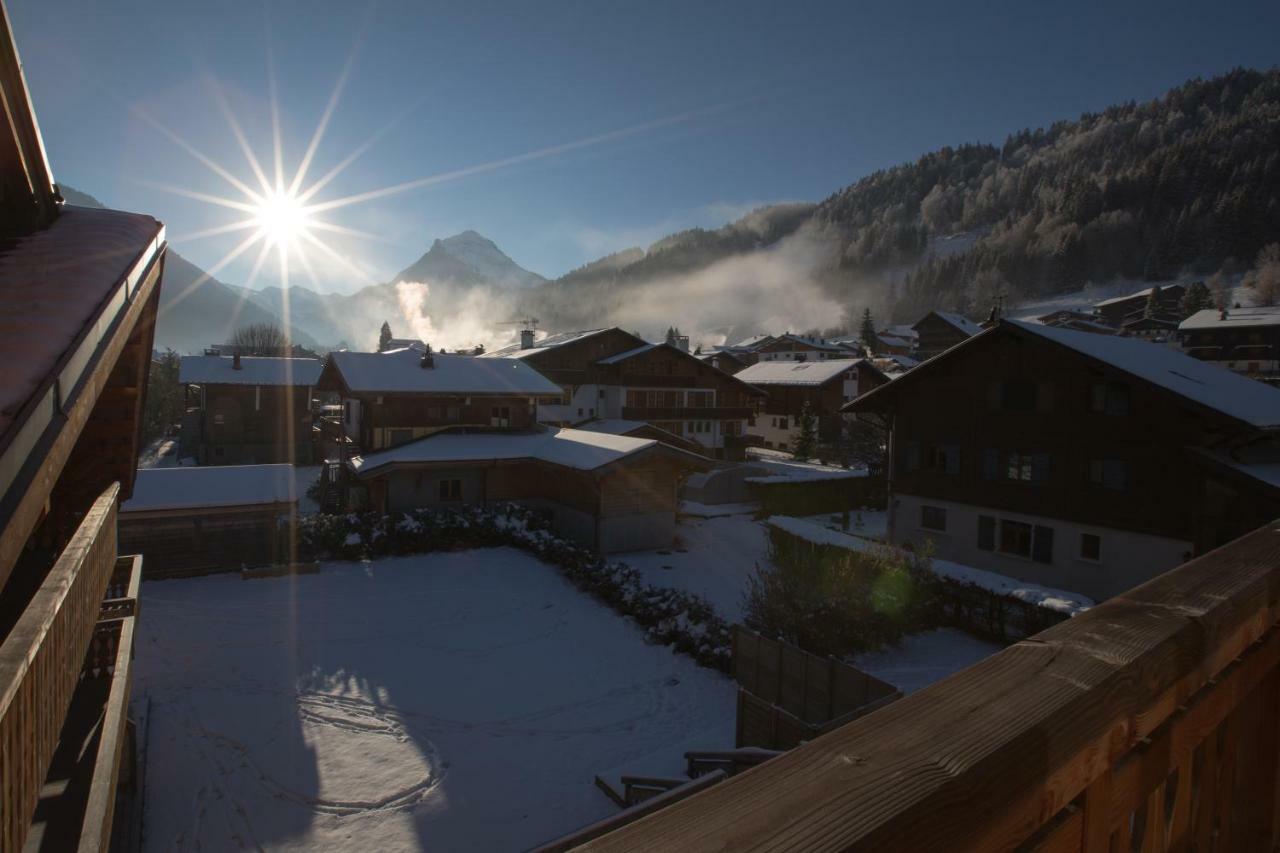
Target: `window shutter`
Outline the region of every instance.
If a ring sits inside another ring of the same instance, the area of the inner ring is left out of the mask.
[[[1049,476],[1050,455],[1046,453],[1038,453],[1033,455],[1032,462],[1032,482],[1046,482]]]
[[[998,479],[999,471],[999,450],[992,448],[986,448],[983,453],[983,477],[987,480],[994,480]]]
[[[1037,525],[1034,529],[1032,557],[1034,561],[1050,565],[1053,561],[1053,528]]]
[[[993,551],[995,547],[995,536],[996,522],[994,517],[981,515],[978,518],[978,528],[977,547],[982,550]]]

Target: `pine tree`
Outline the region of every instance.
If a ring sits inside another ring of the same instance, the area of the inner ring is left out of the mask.
[[[392,333],[388,322],[384,321],[381,327],[378,346],[378,352],[385,352],[390,348],[390,344],[392,340]]]
[[[816,419],[808,401],[803,404],[799,419],[799,434],[793,446],[793,457],[801,462],[807,460],[815,454],[817,448]]]
[[[863,346],[870,349],[875,346],[876,338],[875,325],[870,307],[864,309],[861,322],[860,331],[860,336]]]

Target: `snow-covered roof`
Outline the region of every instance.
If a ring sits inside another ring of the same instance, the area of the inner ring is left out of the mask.
[[[982,331],[982,327],[962,314],[951,314],[950,311],[934,311],[932,312],[947,323],[972,337]]]
[[[352,392],[363,393],[377,392],[400,393],[558,395],[562,393],[560,387],[520,360],[509,358],[480,358],[468,356],[433,354],[433,367],[421,367],[422,352],[413,349],[402,349],[382,353],[336,352],[330,355],[331,363]]]
[[[295,386],[311,386],[316,384],[323,367],[322,360],[306,358],[244,357],[240,359],[241,368],[236,370],[233,356],[201,355],[181,357],[179,381],[184,384],[217,384]]]
[[[1034,335],[1057,343],[1224,414],[1259,428],[1280,427],[1280,390],[1214,365],[1191,357],[1166,346],[1133,338],[1103,335],[1052,327],[1020,321],[1006,320],[1007,324]]]
[[[788,385],[821,385],[836,378],[846,371],[854,368],[864,359],[832,359],[828,360],[796,362],[792,361],[763,361],[745,368],[734,376],[739,379],[750,384],[763,385],[775,384]]]
[[[1131,293],[1107,299],[1094,303],[1093,307],[1098,308],[1120,303],[1137,298],[1149,297],[1156,289],[1156,285]],[[1161,292],[1171,292],[1176,293],[1185,288],[1180,284],[1171,284],[1159,288]]]
[[[1182,321],[1179,330],[1217,329],[1273,326],[1280,325],[1280,306],[1227,309],[1225,318],[1218,308],[1200,310]]]
[[[791,333],[784,333],[784,334],[761,342],[758,346],[764,346],[775,342],[786,341],[803,344],[817,349],[826,350],[840,350],[842,347],[825,339],[809,336]]]
[[[396,447],[349,460],[352,468],[361,478],[390,465],[442,463],[467,463],[520,460],[535,460],[586,471],[593,470],[660,445],[659,441],[570,428],[524,433],[441,433]],[[661,445],[668,451],[678,453],[692,461],[707,462],[696,455]]]
[[[163,510],[226,507],[281,503],[295,503],[297,499],[293,465],[288,464],[264,464],[266,465],[204,466],[140,469],[137,473],[132,497],[121,505],[121,513]]]
[[[519,342],[482,354],[480,358],[506,357],[513,358],[525,358],[536,353],[551,349],[596,335],[610,330],[606,328],[585,330],[551,334],[535,341],[532,347],[523,349]]]
[[[892,325],[881,330],[878,334],[909,339],[914,342],[918,339],[918,333],[911,325]]]
[[[616,418],[617,419],[598,419],[576,425],[575,429],[615,435],[626,435],[638,429],[649,426],[648,422]]]
[[[877,333],[877,339],[880,345],[911,349],[915,347],[917,343],[916,339],[882,333]]]
[[[635,356],[649,351],[663,345],[663,344],[648,343],[600,360],[597,363],[604,364],[615,364]]]

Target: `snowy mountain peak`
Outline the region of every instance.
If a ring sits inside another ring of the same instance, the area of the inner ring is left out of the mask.
[[[395,281],[442,280],[460,283],[488,283],[508,287],[525,287],[544,282],[543,277],[522,268],[500,250],[494,242],[473,230],[467,230],[453,236],[435,240],[428,252],[413,265],[398,275]]]

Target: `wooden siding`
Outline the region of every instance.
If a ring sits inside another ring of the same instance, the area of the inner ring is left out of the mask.
[[[678,468],[673,462],[658,457],[650,456],[635,462],[622,462],[600,480],[600,517],[611,517],[662,512],[674,513],[677,507]]]
[[[533,425],[535,415],[530,396],[506,395],[479,395],[387,394],[356,394],[360,401],[361,415],[359,442],[362,448],[373,450],[391,446],[389,430],[416,430],[415,438],[451,426],[468,426],[491,427],[494,407],[509,408],[509,424],[503,429],[526,430]],[[450,408],[456,409],[457,417],[449,418]]]
[[[931,358],[968,339],[968,335],[936,314],[931,312],[914,325],[913,329],[917,332],[917,342],[916,353],[921,360]]]
[[[122,514],[119,521],[119,539],[121,550],[144,555],[147,579],[189,576],[219,571],[238,570],[243,566],[287,562],[284,539],[279,533],[279,518],[291,514],[295,508],[293,504],[268,504],[259,506],[159,511]]]
[[[308,387],[286,386],[223,385],[211,384],[203,386],[204,406],[201,416],[200,460],[204,464],[238,464],[307,463],[311,461],[310,449],[312,417]]]

